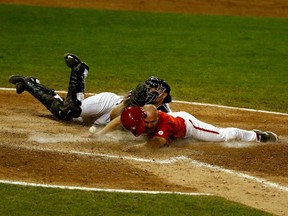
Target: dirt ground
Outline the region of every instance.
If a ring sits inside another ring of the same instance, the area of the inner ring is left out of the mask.
[[[0,3],[32,5],[38,5],[62,7],[87,8],[94,8],[103,9],[140,11],[169,12],[208,14],[234,15],[241,16],[252,16],[275,17],[288,18],[288,0],[212,0],[84,0],[80,1],[74,0],[67,1],[51,0],[0,0]]]
[[[174,111],[182,110],[190,112],[199,119],[223,127],[237,127],[245,129],[251,129],[272,130],[280,136],[280,141],[276,143],[242,143],[238,142],[224,143],[206,143],[193,140],[183,140],[172,143],[170,147],[154,151],[146,151],[126,153],[122,151],[122,147],[141,142],[141,138],[135,138],[127,132],[119,131],[101,139],[96,140],[84,138],[83,134],[87,133],[88,127],[74,122],[64,122],[56,121],[45,108],[28,93],[17,95],[15,91],[0,91],[0,115],[1,119],[0,142],[0,180],[24,181],[36,183],[80,186],[102,188],[169,191],[209,193],[278,215],[288,215],[288,156],[287,114],[265,113],[258,111],[251,111],[172,102],[172,107]],[[92,7],[106,9],[121,9],[151,11],[172,11],[177,12],[256,16],[287,17],[288,1],[224,0],[217,1],[209,0],[198,1],[194,0],[177,0],[137,1],[131,0],[119,1],[115,0],[105,1],[73,1],[40,1],[26,0],[25,4],[76,7]],[[19,0],[8,0],[9,3],[25,3]]]

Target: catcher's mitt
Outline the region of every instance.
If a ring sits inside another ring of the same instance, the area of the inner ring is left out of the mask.
[[[142,84],[138,84],[137,87],[132,90],[128,96],[126,101],[124,102],[126,107],[129,106],[144,106],[147,98],[148,92],[148,90],[145,83],[140,83]]]

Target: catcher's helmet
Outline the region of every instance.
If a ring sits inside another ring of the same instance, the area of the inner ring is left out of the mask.
[[[133,133],[136,137],[142,134],[145,128],[145,124],[144,119],[146,116],[145,112],[139,107],[126,107],[121,114],[120,119],[123,126],[125,128]]]
[[[150,76],[145,82],[146,86],[147,84],[148,89],[153,88],[157,89],[161,89],[162,91],[167,93],[168,94],[165,98],[163,102],[164,103],[170,103],[172,100],[172,98],[170,94],[171,89],[168,83],[161,79],[157,77],[153,76]]]

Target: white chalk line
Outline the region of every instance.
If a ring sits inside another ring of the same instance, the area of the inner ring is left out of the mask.
[[[201,106],[214,107],[229,109],[245,111],[254,112],[264,113],[271,114],[281,115],[288,116],[288,113],[275,112],[271,111],[260,110],[244,108],[233,107],[221,105],[211,104],[206,103],[190,102],[174,100],[172,102],[184,104],[197,105]]]
[[[79,155],[97,157],[103,157],[107,158],[127,160],[140,162],[145,163],[167,164],[172,164],[178,162],[185,161],[183,162],[188,162],[194,165],[194,166],[207,168],[211,170],[223,172],[235,176],[239,177],[243,179],[248,179],[256,182],[261,184],[261,185],[266,187],[275,188],[279,190],[287,192],[288,191],[288,187],[279,184],[274,182],[268,181],[262,178],[255,177],[250,175],[235,171],[223,168],[223,167],[218,166],[209,164],[199,161],[191,159],[185,156],[172,157],[168,159],[163,160],[153,159],[142,158],[123,156],[108,154],[91,153],[87,152],[75,151],[71,151],[57,150],[47,149],[39,147],[26,147],[28,148],[26,149],[31,149],[39,151],[54,152],[58,152],[62,153]],[[23,148],[27,148],[23,146],[22,146],[20,147]]]
[[[288,116],[288,113],[275,112],[271,111],[259,110],[254,109],[242,108],[228,106],[212,104],[205,103],[193,102],[181,101],[177,100],[173,100],[172,102],[184,104],[197,105],[202,106],[223,108],[227,109],[240,110],[244,111],[255,112],[271,114],[279,115]],[[15,88],[0,88],[0,90],[7,91],[15,91]],[[67,93],[67,91],[55,91],[58,93]],[[95,95],[95,93],[84,93],[87,95]]]
[[[25,186],[41,187],[46,188],[62,189],[77,190],[87,191],[104,192],[109,192],[128,193],[147,194],[174,194],[181,195],[200,196],[210,196],[213,194],[207,193],[194,193],[182,192],[162,191],[151,191],[135,190],[117,189],[113,189],[93,188],[86,187],[68,186],[59,185],[47,184],[41,184],[24,182],[18,181],[14,181],[0,180],[0,183],[16,185]]]

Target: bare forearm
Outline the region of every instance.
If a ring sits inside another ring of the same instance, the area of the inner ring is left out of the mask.
[[[110,119],[112,119],[112,120],[118,117],[118,115],[119,117],[124,108],[124,103],[122,103],[118,105],[113,108],[110,114]]]
[[[94,134],[93,135],[92,137],[96,137],[100,135],[104,135],[116,129],[117,129],[117,127],[121,125],[120,118],[121,117],[118,117],[114,119],[110,122],[102,129]]]

